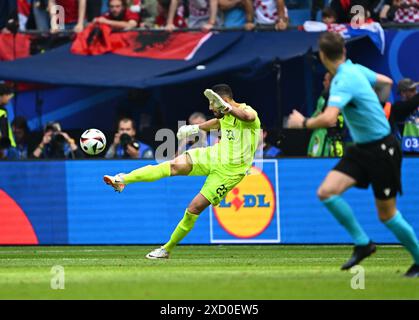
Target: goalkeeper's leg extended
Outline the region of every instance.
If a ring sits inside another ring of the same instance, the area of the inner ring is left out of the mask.
[[[188,175],[192,169],[192,162],[189,155],[185,153],[170,161],[163,162],[156,165],[150,165],[134,170],[127,174],[120,173],[114,176],[106,175],[103,178],[105,183],[113,187],[115,191],[122,192],[127,184],[138,182],[152,182],[169,176]]]
[[[184,215],[182,219],[176,227],[169,240],[165,245],[152,251],[146,255],[146,258],[151,259],[165,259],[169,258],[170,253],[173,249],[192,229],[201,212],[207,208],[211,203],[200,193],[198,193],[189,205],[185,211]]]

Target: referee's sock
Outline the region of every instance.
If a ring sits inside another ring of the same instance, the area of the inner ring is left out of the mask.
[[[419,265],[419,245],[418,240],[413,229],[409,223],[404,219],[401,213],[398,210],[395,215],[390,220],[383,222],[389,230],[390,229],[400,242],[403,244],[413,257],[415,264]]]
[[[179,223],[172,234],[170,239],[163,247],[169,252],[171,252],[174,247],[191,231],[194,226],[195,223],[199,216],[200,215],[193,214],[191,213],[186,209],[185,213],[183,218]]]
[[[361,246],[366,245],[371,241],[367,235],[359,224],[354,215],[351,208],[347,202],[340,196],[334,195],[322,201],[326,207],[333,215],[344,228],[348,231],[352,238],[356,246]]]
[[[166,161],[161,163],[157,165],[148,165],[144,167],[134,170],[127,174],[123,175],[123,183],[127,184],[135,182],[152,182],[160,179],[166,177],[170,176],[171,171],[170,166],[170,162]]]

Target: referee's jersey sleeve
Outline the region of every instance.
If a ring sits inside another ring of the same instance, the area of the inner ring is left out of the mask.
[[[351,87],[349,83],[340,77],[336,76],[332,81],[330,89],[330,93],[328,102],[328,106],[331,107],[337,107],[341,109],[351,101],[353,97],[353,95]]]

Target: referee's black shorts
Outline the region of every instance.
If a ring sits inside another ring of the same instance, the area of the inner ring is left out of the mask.
[[[396,197],[398,193],[402,194],[401,175],[401,171],[402,151],[399,143],[392,134],[382,139],[373,142],[362,144],[356,144],[347,148],[343,157],[333,169],[350,176],[356,180],[356,187],[366,189],[371,183],[376,200],[384,200]]]

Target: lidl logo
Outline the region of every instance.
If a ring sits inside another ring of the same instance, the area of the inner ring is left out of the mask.
[[[246,176],[234,189],[230,191],[218,207],[213,208],[215,217],[223,229],[230,234],[238,238],[252,238],[257,236],[263,232],[270,224],[274,215],[276,205],[274,189],[268,177],[258,168],[252,167],[250,175]]]

